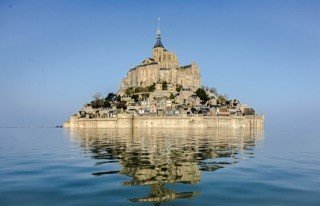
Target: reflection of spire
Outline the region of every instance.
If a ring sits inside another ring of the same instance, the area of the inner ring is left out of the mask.
[[[164,48],[164,47],[161,41],[161,37],[160,24],[160,18],[158,18],[157,30],[156,35],[157,33],[156,43],[153,48],[160,47]]]

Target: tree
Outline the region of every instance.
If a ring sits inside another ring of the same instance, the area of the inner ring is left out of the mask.
[[[111,103],[109,101],[105,100],[103,106],[105,108],[111,108]]]
[[[218,92],[216,88],[212,87],[210,88],[210,92],[217,96],[218,96]]]
[[[175,97],[176,96],[172,93],[170,93],[170,99],[174,99]]]
[[[122,109],[126,110],[127,109],[126,102],[122,101],[121,102],[117,102],[116,107],[118,109]]]
[[[168,89],[168,85],[166,81],[165,80],[162,84],[162,90],[167,90]]]
[[[227,100],[228,99],[224,96],[226,95],[219,95],[218,98],[217,103],[221,105],[225,105]]]
[[[144,91],[144,88],[142,87],[136,87],[134,90],[135,93],[140,93]]]
[[[97,92],[97,93],[93,95],[93,99],[96,100],[104,98],[103,97],[101,93],[99,92]]]
[[[126,89],[125,92],[125,94],[128,96],[132,96],[130,95],[134,94],[135,90],[134,92],[135,89],[132,87],[130,87]]]
[[[93,95],[93,99],[90,104],[92,107],[93,108],[99,108],[103,107],[104,103],[103,96],[102,97],[101,93],[97,93]]]
[[[205,90],[201,88],[199,88],[196,92],[197,97],[199,97],[203,102],[207,102],[209,99],[209,97]]]
[[[135,102],[138,102],[139,100],[139,95],[134,94],[134,95],[131,96],[131,99],[134,99]]]
[[[156,89],[156,85],[154,82],[152,85],[148,87],[149,92],[154,92]]]
[[[97,99],[93,100],[90,104],[92,107],[93,108],[99,108],[103,107],[104,103],[104,100],[102,99]]]
[[[113,93],[109,93],[105,99],[106,100],[110,101],[114,101],[116,99],[117,95]]]
[[[181,86],[183,85],[176,85],[176,91],[179,92],[181,91],[183,87]]]

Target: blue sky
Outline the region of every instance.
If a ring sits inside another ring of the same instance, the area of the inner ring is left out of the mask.
[[[72,113],[80,109],[85,102],[89,102],[93,94],[97,92],[105,93],[118,90],[121,80],[130,68],[138,64],[146,57],[150,56],[155,39],[156,21],[157,17],[161,17],[162,42],[166,48],[176,53],[182,65],[195,61],[200,65],[203,85],[216,87],[219,91],[250,105],[258,111],[280,122],[286,117],[295,122],[291,117],[298,116],[303,120],[319,119],[320,87],[319,79],[320,71],[320,1],[132,1],[11,1],[1,0],[0,5],[0,105],[1,111],[0,126],[48,126],[60,124]]]

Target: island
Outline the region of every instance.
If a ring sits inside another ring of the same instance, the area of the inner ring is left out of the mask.
[[[156,36],[156,42],[153,47],[152,56],[145,59],[140,64],[129,70],[126,77],[122,81],[118,93],[110,93],[104,96],[99,93],[93,96],[93,100],[89,103],[85,104],[81,110],[74,114],[64,123],[63,127],[80,128],[229,128],[260,129],[264,129],[264,115],[257,114],[254,109],[234,98],[229,99],[227,95],[220,94],[215,88],[201,85],[201,80],[200,69],[197,63],[193,62],[185,66],[181,66],[176,55],[164,47],[161,40],[161,33],[158,25]]]

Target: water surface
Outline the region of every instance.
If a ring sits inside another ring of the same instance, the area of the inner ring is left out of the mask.
[[[318,133],[313,133],[314,141],[297,141],[303,134],[272,130],[264,132],[238,130],[188,129],[159,129],[125,130],[100,129],[9,128],[0,130],[0,205],[162,205],[211,205],[216,204],[243,205],[320,205],[320,153],[317,147],[319,143]]]

